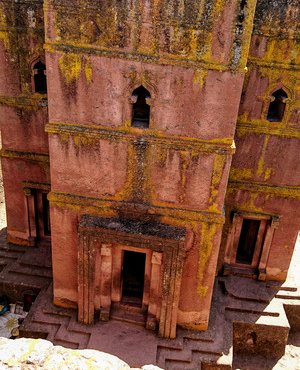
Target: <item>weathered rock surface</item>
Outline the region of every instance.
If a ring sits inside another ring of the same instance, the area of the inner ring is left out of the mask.
[[[41,339],[30,339],[24,338],[13,340],[4,338],[0,338],[0,369],[12,369],[33,370],[37,369],[50,370],[94,370],[124,370],[131,369],[129,365],[115,356],[102,352],[94,350],[72,350],[59,346],[55,346],[49,341]],[[151,365],[142,366],[142,370],[158,370],[161,368]]]

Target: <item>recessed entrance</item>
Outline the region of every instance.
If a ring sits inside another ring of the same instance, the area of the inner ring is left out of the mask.
[[[127,304],[141,306],[143,297],[144,289],[144,282],[145,268],[146,254],[137,252],[128,251],[124,251],[123,254],[122,282],[122,302]]]
[[[247,219],[243,219],[243,222],[237,251],[236,262],[243,264],[251,265],[252,263],[253,257],[255,250],[257,239],[261,221],[259,220]]]
[[[36,233],[37,239],[40,240],[48,239],[51,235],[50,224],[50,211],[49,202],[47,198],[47,193],[43,191],[38,189],[33,189],[34,201],[35,215]]]

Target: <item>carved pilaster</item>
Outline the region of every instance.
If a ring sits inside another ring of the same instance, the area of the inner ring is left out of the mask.
[[[161,272],[162,258],[163,254],[158,252],[153,252],[151,262],[151,274],[150,289],[150,293],[148,311],[147,317],[146,328],[152,330],[156,330],[157,319],[159,314],[158,309],[159,308],[161,299],[160,294]]]
[[[273,216],[270,223],[267,227],[267,229],[263,246],[259,265],[259,269],[258,267],[259,272],[258,279],[264,281],[262,280],[266,280],[266,268],[269,256],[271,246],[274,235],[275,229],[278,227],[279,223],[279,217]]]
[[[101,288],[100,303],[101,307],[100,314],[100,321],[108,321],[109,319],[111,304],[112,279],[112,244],[102,244],[101,249]]]

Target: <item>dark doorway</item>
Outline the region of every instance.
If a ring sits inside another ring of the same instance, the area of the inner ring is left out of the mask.
[[[255,249],[258,234],[260,226],[260,220],[244,219],[243,218],[243,222],[239,242],[237,251],[236,262],[238,263],[250,265],[252,264],[253,257]]]
[[[34,192],[35,215],[36,231],[36,235],[38,240],[50,240],[51,233],[50,224],[50,209],[49,202],[47,198],[47,193],[46,193],[41,190],[36,189]]]
[[[126,301],[128,303],[132,302],[133,304],[137,304],[141,305],[144,291],[144,280],[146,255],[147,254],[129,251],[124,251],[123,260],[123,272],[122,302]]]
[[[43,218],[44,230],[44,234],[45,236],[49,236],[51,235],[50,222],[50,209],[49,202],[47,198],[47,193],[42,193],[42,206]]]

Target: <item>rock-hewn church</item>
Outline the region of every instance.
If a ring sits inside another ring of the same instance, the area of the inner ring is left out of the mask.
[[[273,1],[257,0],[156,0],[93,0],[0,0],[0,120],[2,145],[1,156],[7,211],[7,236],[9,242],[30,247],[41,241],[51,240],[54,290],[54,302],[57,306],[78,308],[78,321],[89,324],[96,319],[109,320],[112,311],[130,306],[139,315],[144,315],[146,328],[157,329],[160,337],[175,338],[177,325],[204,331],[208,325],[214,281],[217,274],[234,274],[262,280],[285,281],[300,223],[300,6],[298,1],[288,0]]]

